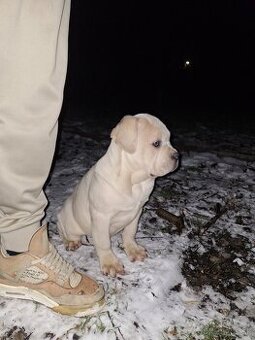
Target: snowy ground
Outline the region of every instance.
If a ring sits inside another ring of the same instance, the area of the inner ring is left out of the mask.
[[[106,129],[90,122],[64,122],[56,162],[46,189],[47,194],[51,203],[48,209],[48,219],[50,223],[49,235],[59,252],[78,269],[86,271],[104,284],[107,294],[107,303],[104,310],[96,316],[80,319],[58,315],[33,302],[0,299],[0,339],[74,339],[117,339],[121,340],[202,339],[231,340],[235,339],[250,340],[255,339],[255,208],[255,140],[254,136],[238,135],[233,132],[219,131],[201,125],[192,130],[181,128],[175,129],[173,144],[182,152],[182,164],[177,172],[157,180],[154,192],[144,210],[137,235],[138,241],[147,248],[149,256],[144,263],[130,263],[121,249],[121,240],[118,235],[113,238],[113,249],[124,263],[127,275],[113,279],[101,275],[93,246],[85,245],[73,253],[65,250],[56,229],[56,213],[77,182],[105,151],[109,143],[110,125]],[[158,209],[163,209],[173,214],[182,216],[184,223],[184,229],[178,229],[166,219],[158,216]]]

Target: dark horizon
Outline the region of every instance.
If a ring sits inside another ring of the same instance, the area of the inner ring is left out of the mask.
[[[254,123],[254,99],[252,82],[254,75],[254,23],[255,4],[250,1],[225,1],[221,3],[196,1],[192,2],[182,1],[168,5],[136,4],[130,3],[126,6],[113,4],[73,1],[70,24],[69,61],[63,109],[64,118],[73,119],[77,118],[82,119],[87,115],[110,116],[118,117],[124,114],[142,112],[159,113],[159,115],[170,115],[181,121],[197,119],[218,121],[224,124],[251,125],[247,120]]]

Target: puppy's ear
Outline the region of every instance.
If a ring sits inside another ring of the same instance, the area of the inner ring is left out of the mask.
[[[133,116],[127,115],[122,118],[122,119],[112,131],[111,134],[111,138],[118,144],[126,151],[129,153],[131,153],[135,152],[137,143],[138,127],[138,119]]]

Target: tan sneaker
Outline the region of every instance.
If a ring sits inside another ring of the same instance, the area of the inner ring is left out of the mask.
[[[35,301],[45,305],[58,313],[80,317],[92,314],[97,312],[104,306],[104,289],[92,279],[79,273],[59,255],[53,245],[49,243],[47,233],[46,227],[41,227],[33,236],[30,242],[29,250],[27,252],[13,256],[8,256],[3,249],[0,253],[0,296],[27,299]]]

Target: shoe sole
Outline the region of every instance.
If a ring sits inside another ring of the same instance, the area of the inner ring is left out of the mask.
[[[105,304],[105,301],[104,297],[100,300],[93,304],[79,306],[61,305],[47,296],[39,292],[29,288],[20,286],[18,287],[0,284],[0,296],[7,298],[17,298],[27,300],[31,300],[39,303],[46,306],[56,312],[63,315],[67,315],[77,317],[82,317],[90,315],[95,314],[102,310]]]

